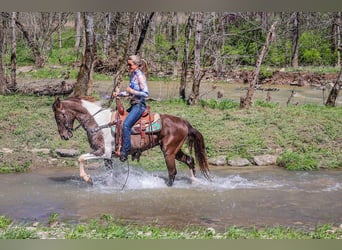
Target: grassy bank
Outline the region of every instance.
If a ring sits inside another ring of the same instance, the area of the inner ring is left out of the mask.
[[[121,221],[116,221],[109,215],[103,215],[99,218],[75,225],[59,222],[57,217],[53,216],[46,225],[42,224],[26,225],[13,223],[11,219],[4,216],[0,216],[0,239],[342,239],[342,229],[340,226],[328,225],[322,225],[304,230],[286,227],[245,228],[233,226],[229,227],[223,232],[216,232],[213,228],[191,227],[180,229],[167,228],[150,225],[141,226],[130,223],[130,225]]]
[[[228,158],[235,156],[243,157],[251,160],[255,155],[268,154],[278,155],[278,165],[291,170],[312,170],[322,168],[342,168],[342,162],[342,107],[331,108],[319,105],[312,105],[281,107],[276,104],[259,101],[249,110],[241,110],[236,106],[239,104],[226,100],[218,101],[214,100],[204,101],[198,106],[189,106],[178,100],[155,102],[148,103],[155,112],[172,114],[186,119],[204,135],[208,156],[213,157],[220,155],[224,155]],[[68,141],[60,140],[51,107],[54,97],[39,97],[16,94],[7,96],[0,96],[0,129],[7,132],[0,134],[1,155],[0,172],[13,172],[22,171],[40,164],[49,165],[49,159],[56,158],[55,149],[60,148],[70,148],[77,149],[81,153],[88,152],[89,148],[85,133],[80,130],[74,133],[74,137]],[[148,169],[165,169],[165,163],[159,147],[144,153],[139,164]],[[64,159],[54,160],[54,164],[75,166],[75,159]],[[48,153],[38,149],[49,149]],[[32,150],[36,150],[34,154]]]

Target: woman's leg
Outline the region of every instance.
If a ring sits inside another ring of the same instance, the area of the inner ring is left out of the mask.
[[[127,160],[127,156],[130,150],[131,146],[131,137],[130,139],[131,134],[131,130],[133,126],[140,118],[146,107],[145,105],[141,104],[136,104],[131,107],[130,111],[123,124],[123,144],[121,150],[120,156],[120,160],[123,161]]]

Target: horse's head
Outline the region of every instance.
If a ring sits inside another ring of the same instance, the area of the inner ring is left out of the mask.
[[[75,114],[69,109],[60,101],[59,97],[56,97],[54,102],[52,106],[53,111],[54,111],[56,123],[57,123],[58,131],[62,139],[66,140],[70,139],[73,135],[73,126],[75,118]]]

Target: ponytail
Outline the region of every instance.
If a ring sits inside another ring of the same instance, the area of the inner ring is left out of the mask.
[[[145,75],[147,78],[148,70],[148,64],[146,60],[145,59],[141,59],[141,63],[140,66],[139,66],[142,71]]]

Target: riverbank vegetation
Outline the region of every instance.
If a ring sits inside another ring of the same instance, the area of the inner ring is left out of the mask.
[[[160,227],[151,225],[139,225],[131,223],[126,223],[122,221],[117,221],[109,215],[104,214],[99,218],[80,223],[76,225],[58,221],[58,218],[54,218],[53,223],[43,224],[45,223],[35,223],[32,225],[15,223],[9,218],[5,216],[0,216],[0,239],[342,239],[342,227],[329,224],[319,225],[314,228],[302,229],[279,226],[275,227],[249,228],[234,226],[230,226],[223,231],[218,233],[214,228],[196,227],[188,227],[181,229]]]
[[[283,106],[258,100],[253,107],[247,110],[241,110],[235,102],[228,100],[203,100],[200,105],[190,106],[178,99],[162,101],[153,101],[148,103],[155,112],[172,114],[186,119],[204,135],[208,157],[223,155],[229,159],[233,157],[240,157],[252,160],[254,155],[270,154],[278,156],[278,166],[293,170],[307,170],[341,168],[342,164],[342,138],[340,132],[342,128],[342,107],[326,107],[322,105]],[[0,135],[0,158],[0,172],[18,172],[37,167],[48,165],[75,166],[76,158],[60,158],[56,153],[56,149],[74,149],[82,153],[89,152],[89,147],[85,133],[82,129],[74,132],[74,137],[68,141],[61,140],[58,133],[51,107],[54,97],[39,97],[30,95],[14,94],[0,97],[0,129],[7,132]],[[140,162],[139,166],[152,170],[165,169],[165,162],[158,147],[144,153]]]

